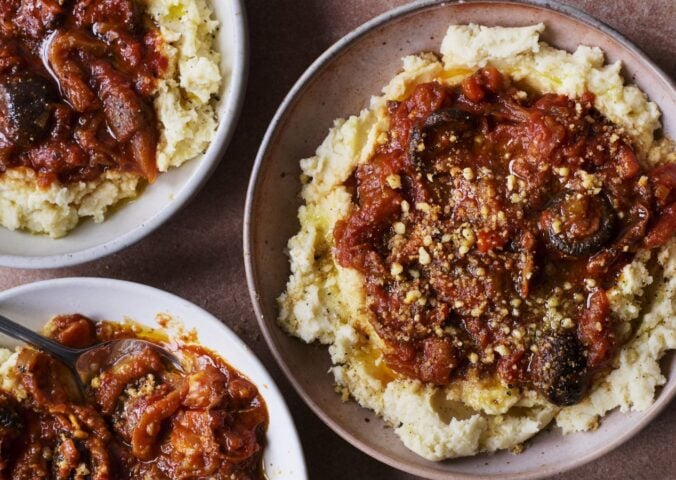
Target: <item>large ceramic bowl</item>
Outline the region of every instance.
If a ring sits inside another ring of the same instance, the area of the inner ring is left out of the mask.
[[[216,46],[221,55],[221,70],[225,80],[216,111],[219,119],[219,126],[212,142],[205,154],[163,174],[135,200],[114,211],[103,223],[97,224],[90,220],[85,221],[64,238],[56,239],[0,228],[0,265],[19,268],[53,268],[73,265],[93,260],[120,250],[140,240],[164,223],[196,194],[214,170],[222,157],[236,125],[244,95],[247,70],[248,41],[244,6],[242,0],[209,0],[215,15],[221,24],[216,39]]]
[[[676,361],[672,355],[664,363],[669,380],[652,407],[641,413],[610,412],[596,432],[563,436],[556,430],[540,433],[519,457],[506,452],[437,463],[427,461],[406,449],[391,429],[383,428],[383,422],[354,402],[344,402],[334,391],[328,352],[325,347],[305,344],[286,335],[276,324],[277,309],[275,299],[284,289],[290,271],[285,250],[287,239],[298,231],[297,210],[299,203],[299,159],[310,156],[326,135],[334,119],[359,112],[400,68],[402,55],[424,51],[437,51],[449,24],[473,22],[493,26],[520,26],[541,22],[547,25],[545,40],[557,47],[572,51],[578,44],[597,45],[607,53],[608,61],[622,60],[628,78],[633,79],[662,108],[665,132],[676,138],[676,96],[672,82],[635,47],[622,37],[599,22],[575,10],[544,1],[534,5],[504,1],[469,1],[454,3],[423,1],[395,10],[372,20],[334,45],[311,66],[293,88],[276,114],[261,146],[250,183],[244,225],[244,253],[250,290],[255,310],[267,340],[281,366],[299,393],[322,420],[346,440],[368,454],[399,469],[430,478],[470,478],[519,479],[542,477],[581,465],[613,449],[643,427],[665,407],[676,392]]]
[[[158,328],[155,318],[158,313],[164,313],[179,321],[188,331],[194,329],[201,344],[218,354],[232,366],[249,378],[259,389],[267,405],[270,420],[263,460],[266,477],[270,480],[305,480],[307,476],[302,448],[293,421],[282,396],[273,380],[251,350],[229,329],[209,313],[179,297],[157,289],[133,283],[116,280],[95,278],[66,278],[38,282],[14,288],[0,293],[0,313],[34,330],[39,330],[56,314],[79,313],[97,320],[123,321],[127,317],[143,325]],[[13,347],[17,342],[0,334],[0,346]]]

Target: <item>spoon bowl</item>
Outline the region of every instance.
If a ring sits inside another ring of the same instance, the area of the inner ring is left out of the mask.
[[[89,383],[102,369],[111,367],[127,356],[137,354],[149,349],[158,354],[160,358],[166,365],[179,372],[184,372],[180,359],[175,355],[159,345],[149,341],[131,338],[113,340],[97,344],[87,348],[81,349],[70,348],[41,335],[11,320],[3,315],[0,315],[0,332],[14,338],[25,342],[55,357],[65,364],[73,373],[81,394]]]
[[[183,367],[178,357],[164,348],[152,342],[144,340],[131,338],[107,341],[82,350],[75,350],[75,352],[80,352],[74,364],[74,370],[80,380],[84,385],[88,385],[92,378],[102,370],[113,366],[125,357],[132,355],[139,354],[144,350],[149,348],[159,355],[164,364],[174,370],[179,372],[183,372]]]

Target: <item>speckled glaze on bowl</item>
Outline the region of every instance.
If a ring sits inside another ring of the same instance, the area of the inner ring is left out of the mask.
[[[139,241],[167,221],[191,199],[206,182],[221,160],[236,126],[244,96],[248,66],[248,40],[246,18],[243,0],[208,0],[221,26],[215,40],[216,48],[221,55],[221,70],[225,80],[219,101],[216,106],[219,124],[213,139],[205,154],[161,175],[133,201],[113,209],[104,222],[97,224],[90,219],[85,220],[65,237],[56,239],[41,235],[35,235],[21,231],[12,231],[0,226],[0,266],[19,268],[55,268],[81,264],[116,252]]]
[[[334,390],[332,376],[326,372],[331,364],[326,347],[306,344],[285,334],[276,324],[277,309],[275,299],[284,289],[289,273],[288,259],[284,252],[288,238],[297,232],[299,226],[296,215],[299,204],[299,159],[310,156],[325,137],[334,119],[358,113],[401,67],[402,55],[425,51],[437,51],[449,24],[473,22],[491,26],[520,26],[543,22],[548,26],[543,39],[557,47],[572,51],[580,44],[598,46],[605,51],[609,62],[622,60],[627,78],[638,84],[663,111],[664,132],[676,138],[676,95],[672,81],[627,40],[598,21],[576,10],[551,2],[519,3],[504,1],[468,1],[461,3],[423,1],[391,11],[367,23],[338,42],[320,57],[298,81],[280,107],[269,128],[260,149],[249,186],[244,223],[244,254],[250,291],[257,316],[266,339],[282,368],[299,393],[318,416],[348,442],[377,459],[401,470],[432,479],[526,479],[541,478],[579,466],[606,453],[631,437],[660,412],[676,394],[676,356],[670,354],[661,362],[668,381],[651,407],[643,412],[621,413],[615,410],[606,416],[597,431],[564,436],[555,428],[539,433],[520,456],[502,452],[435,463],[426,460],[407,450],[395,434],[372,413],[353,402],[343,403]]]

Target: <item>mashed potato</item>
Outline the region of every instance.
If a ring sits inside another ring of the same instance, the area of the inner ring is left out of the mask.
[[[593,388],[586,399],[572,407],[558,408],[535,392],[510,389],[499,382],[471,378],[440,388],[400,377],[387,368],[378,348],[380,341],[369,322],[370,312],[360,273],[337,264],[332,255],[334,224],[352,210],[351,195],[343,185],[357,165],[368,160],[389,126],[387,101],[403,99],[417,83],[435,81],[456,85],[478,67],[490,64],[516,79],[526,82],[535,90],[577,96],[588,90],[596,94],[595,107],[613,122],[624,127],[634,143],[640,160],[647,166],[676,160],[671,143],[654,141],[654,132],[659,126],[659,110],[636,86],[624,86],[619,63],[604,65],[603,51],[581,45],[572,55],[538,41],[543,24],[520,28],[487,28],[474,25],[450,27],[441,47],[442,61],[433,53],[404,57],[403,69],[359,115],[337,120],[314,156],[301,161],[304,205],[299,208],[300,230],[288,243],[292,274],[285,292],[279,298],[279,323],[290,333],[307,342],[318,341],[329,346],[337,390],[383,417],[409,449],[428,459],[437,460],[505,449],[519,449],[521,444],[541,430],[554,419],[564,432],[593,429],[602,415],[615,408],[643,410],[652,403],[656,388],[666,382],[657,362],[666,350],[676,348],[676,315],[674,311],[676,260],[676,242],[672,241],[656,254],[659,268],[652,273],[645,267],[651,252],[642,252],[623,270],[617,285],[608,292],[612,309],[624,323],[624,334],[636,331],[622,350],[616,369]],[[643,303],[648,286],[656,292],[649,306]],[[638,330],[631,326],[640,317]]]
[[[0,178],[0,223],[11,230],[24,229],[34,232],[44,232],[55,238],[65,235],[78,224],[81,217],[91,217],[97,222],[103,221],[107,208],[123,200],[136,197],[140,179],[137,175],[116,171],[108,171],[95,180],[87,182],[79,182],[65,186],[54,182],[46,188],[39,188],[37,181],[37,176],[32,169],[20,168],[6,171]]]
[[[28,396],[19,378],[17,369],[16,367],[20,349],[13,351],[0,347],[0,391],[12,392],[17,399],[22,400]]]
[[[139,0],[144,2],[148,13],[159,27],[164,41],[164,53],[170,63],[165,77],[159,81],[154,107],[160,124],[160,137],[157,149],[157,166],[161,173],[178,166],[204,152],[212,139],[217,127],[217,120],[212,100],[221,90],[222,80],[219,55],[214,49],[214,36],[219,26],[206,0]],[[35,233],[46,234],[54,238],[62,237],[77,226],[81,218],[90,217],[97,223],[104,220],[107,209],[123,200],[137,197],[144,182],[135,174],[111,171],[94,180],[66,185],[54,183],[45,188],[39,186],[34,171],[21,167],[0,175],[0,224],[12,230],[22,229]]]
[[[167,171],[204,152],[208,146],[217,127],[217,122],[211,99],[220,92],[222,80],[219,64],[220,60],[219,54],[213,49],[214,36],[219,26],[206,0],[145,0],[148,12],[157,24],[166,43],[165,54],[169,59],[168,77],[160,82],[154,108],[162,125],[157,155],[157,163],[160,171]]]

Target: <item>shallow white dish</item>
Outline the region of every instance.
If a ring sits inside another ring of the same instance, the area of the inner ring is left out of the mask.
[[[40,329],[54,314],[79,313],[97,319],[120,321],[129,318],[144,325],[156,327],[155,316],[159,313],[166,313],[183,324],[187,330],[195,329],[200,343],[220,355],[232,366],[244,374],[256,384],[266,402],[270,419],[264,458],[264,469],[269,480],[302,480],[307,478],[302,449],[293,421],[281,394],[271,377],[251,350],[228,328],[210,314],[186,300],[169,293],[147,286],[118,280],[94,278],[64,278],[33,283],[8,290],[0,294],[0,313],[34,330]],[[0,334],[0,346],[13,347],[19,343]]]
[[[160,175],[154,184],[147,187],[138,198],[111,214],[103,223],[97,224],[90,220],[85,221],[64,238],[55,239],[0,227],[0,266],[19,268],[54,268],[75,265],[96,259],[120,250],[140,240],[164,223],[193,197],[204,184],[221,159],[236,125],[244,95],[247,67],[248,43],[245,11],[242,0],[211,0],[210,3],[221,25],[215,42],[221,57],[221,68],[225,81],[217,108],[219,126],[213,141],[204,155],[188,162],[179,168]]]

